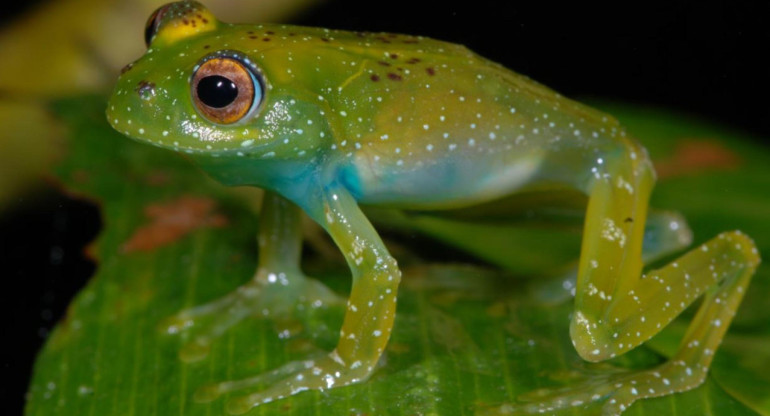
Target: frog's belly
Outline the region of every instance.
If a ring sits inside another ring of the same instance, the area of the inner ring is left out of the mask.
[[[376,162],[366,155],[357,155],[353,178],[347,181],[361,203],[366,204],[428,209],[455,208],[479,203],[512,193],[531,181],[536,175],[542,160],[542,155],[530,154],[525,157],[508,158],[500,157],[493,157],[489,160],[480,161],[468,155],[440,159],[436,161],[400,161]]]

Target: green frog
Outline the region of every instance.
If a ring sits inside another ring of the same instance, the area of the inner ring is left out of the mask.
[[[293,362],[244,382],[225,381],[203,388],[198,397],[207,401],[235,389],[253,389],[248,394],[230,399],[228,411],[237,415],[262,404],[309,390],[322,390],[364,382],[374,373],[393,329],[401,271],[360,207],[366,205],[428,210],[464,208],[528,190],[577,191],[588,197],[570,333],[578,355],[592,363],[613,358],[649,340],[699,297],[704,299],[678,351],[669,361],[654,368],[610,374],[581,388],[567,389],[521,405],[498,407],[493,413],[543,413],[600,401],[606,414],[619,414],[636,400],[688,390],[702,384],[714,354],[739,305],[760,259],[752,239],[737,231],[723,233],[661,268],[642,274],[643,260],[690,243],[687,225],[676,216],[647,210],[656,175],[646,151],[613,117],[576,102],[459,46],[422,37],[396,34],[350,32],[283,25],[237,25],[220,22],[201,4],[185,1],[165,5],[152,14],[145,29],[146,55],[124,69],[108,105],[107,117],[115,129],[136,140],[182,153],[222,184],[258,186],[266,191],[260,217],[258,270],[250,282],[224,298],[179,313],[166,328],[168,332],[183,331],[203,318],[212,321],[185,350],[187,359],[202,359],[210,342],[237,321],[251,315],[279,316],[301,302],[317,307],[340,300],[338,295],[302,273],[299,265],[301,241],[300,218],[303,211],[328,232],[351,268],[352,284],[337,347],[322,357]],[[643,246],[645,232],[656,232],[658,244]],[[254,385],[268,381],[269,387],[253,392]]]

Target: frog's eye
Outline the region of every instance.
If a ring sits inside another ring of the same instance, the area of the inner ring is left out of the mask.
[[[144,35],[145,41],[146,46],[149,48],[151,42],[157,33],[162,19],[166,11],[169,7],[169,5],[164,5],[155,10],[150,16],[147,21],[145,27]]]
[[[193,102],[199,112],[209,120],[221,124],[229,124],[234,123],[244,118],[252,108],[256,108],[262,98],[262,88],[254,73],[237,59],[229,57],[216,57],[208,60],[199,66],[192,78],[192,94]]]

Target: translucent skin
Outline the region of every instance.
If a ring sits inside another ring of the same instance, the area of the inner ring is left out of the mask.
[[[610,116],[588,108],[454,44],[405,35],[356,33],[279,25],[233,25],[219,22],[201,4],[182,2],[167,6],[146,54],[122,73],[106,112],[112,126],[133,139],[185,153],[213,177],[228,185],[252,185],[267,189],[261,221],[259,270],[248,288],[219,301],[179,314],[178,322],[194,321],[199,315],[221,314],[223,322],[196,340],[204,356],[207,343],[256,305],[275,304],[274,296],[299,297],[330,301],[335,296],[299,271],[300,208],[327,230],[347,259],[354,279],[338,347],[325,358],[289,364],[265,376],[275,380],[270,388],[230,401],[230,413],[242,413],[254,406],[309,389],[325,389],[362,381],[370,376],[387,343],[394,319],[400,270],[359,207],[359,203],[414,208],[455,208],[487,201],[527,188],[576,189],[589,195],[571,333],[577,352],[588,361],[604,360],[626,352],[652,337],[702,294],[709,292],[676,356],[658,368],[611,376],[586,388],[557,392],[520,408],[521,413],[546,411],[592,401],[604,401],[605,413],[620,413],[637,399],[684,391],[700,384],[760,259],[752,240],[739,232],[724,233],[666,266],[642,276],[642,245],[654,172],[645,150]],[[257,70],[265,93],[258,107],[240,122],[227,125],[212,123],[197,111],[191,99],[191,77],[201,60],[212,55],[234,56]],[[660,246],[644,247],[645,258],[689,244],[689,231],[681,220],[668,214],[653,214],[650,223],[669,227],[646,227],[659,235]],[[203,391],[205,401],[227,391],[253,384],[224,382]],[[281,276],[281,292],[274,289],[277,276]]]

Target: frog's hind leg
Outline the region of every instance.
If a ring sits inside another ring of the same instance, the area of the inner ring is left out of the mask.
[[[296,205],[271,192],[266,192],[263,200],[258,235],[259,257],[258,268],[254,278],[231,293],[209,303],[183,310],[162,323],[161,330],[173,334],[189,329],[193,332],[193,340],[182,348],[179,356],[185,361],[195,361],[205,357],[212,341],[249,315],[281,320],[288,317],[297,306],[319,307],[345,302],[321,283],[303,275],[299,267],[301,251],[301,211]]]
[[[689,246],[692,242],[692,232],[683,216],[677,212],[652,210],[645,225],[643,244],[642,262],[646,265],[671,255]],[[535,281],[532,285],[532,295],[540,301],[548,303],[558,303],[566,301],[575,295],[575,291],[578,269],[576,263],[565,273],[547,281]]]
[[[760,259],[753,241],[738,231],[723,233],[665,266],[642,275],[642,247],[648,198],[654,181],[654,174],[644,151],[630,144],[625,151],[605,162],[605,171],[596,173],[588,189],[589,197],[581,257],[578,272],[575,305],[570,331],[573,342],[579,354],[588,361],[599,361],[615,357],[647,341],[703,294],[704,299],[676,353],[670,360],[655,368],[609,374],[601,378],[594,378],[581,385],[537,395],[530,403],[517,408],[512,413],[548,413],[571,407],[580,407],[598,402],[602,404],[604,414],[619,414],[638,399],[660,396],[692,389],[702,383],[712,359],[739,305]]]

